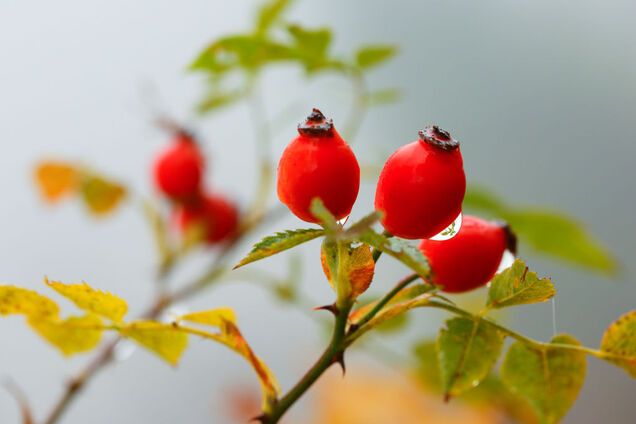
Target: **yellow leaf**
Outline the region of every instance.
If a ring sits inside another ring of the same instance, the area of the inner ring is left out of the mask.
[[[217,309],[191,313],[180,316],[176,321],[186,321],[194,323],[217,327],[222,327],[226,321],[227,322],[236,323],[236,317],[234,311],[230,308],[219,308]]]
[[[218,340],[244,357],[250,364],[258,376],[264,394],[263,407],[267,408],[277,399],[280,392],[280,387],[273,373],[265,363],[255,354],[234,323],[226,320],[222,328],[222,333]]]
[[[119,205],[126,195],[126,191],[125,187],[94,174],[88,174],[84,176],[80,189],[81,197],[90,212],[95,215],[104,215],[114,210]]]
[[[85,283],[75,284],[66,284],[45,279],[45,283],[60,294],[73,302],[79,308],[85,311],[94,313],[116,322],[121,321],[127,312],[128,306],[124,300],[110,293],[94,289]]]
[[[37,293],[37,292],[13,286],[0,286],[0,315],[21,314],[30,317],[46,318],[57,317],[59,313],[59,308],[57,304],[48,298]]]
[[[130,338],[151,351],[172,365],[176,365],[187,346],[188,342],[188,336],[176,327],[170,325],[152,321],[135,321],[120,329],[122,336]]]
[[[49,202],[54,202],[59,200],[66,195],[73,193],[76,189],[78,184],[78,171],[71,165],[66,163],[45,161],[37,165],[35,171],[35,177],[37,185],[44,199]]]
[[[349,278],[352,290],[353,297],[357,297],[366,291],[371,283],[374,275],[375,265],[370,247],[368,245],[364,244],[351,251],[349,262]]]
[[[92,350],[99,344],[103,330],[103,324],[101,319],[92,313],[81,317],[71,317],[65,320],[57,320],[33,318],[29,318],[29,324],[37,333],[67,356]]]

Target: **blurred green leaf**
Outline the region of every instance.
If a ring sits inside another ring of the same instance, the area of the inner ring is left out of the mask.
[[[299,229],[297,230],[287,230],[282,232],[278,232],[271,236],[266,237],[256,244],[254,246],[247,256],[242,259],[234,268],[235,269],[250,263],[257,261],[284,251],[321,236],[325,234],[324,230],[318,229]]]
[[[397,48],[389,45],[370,45],[360,48],[356,53],[356,62],[357,66],[363,69],[369,69],[378,66],[392,58],[397,52]]]
[[[522,260],[517,259],[513,265],[495,276],[492,281],[488,291],[488,300],[487,305],[491,308],[501,308],[509,306],[543,302],[551,298],[557,293],[549,278],[538,278],[536,273],[528,270],[528,268]]]
[[[365,95],[365,100],[368,106],[375,106],[384,105],[397,102],[402,99],[402,93],[399,89],[395,88],[388,88],[386,89],[369,92]]]
[[[350,240],[357,238],[368,230],[381,219],[382,213],[378,211],[371,212],[373,213],[368,214],[347,228],[341,235],[342,239]]]
[[[440,367],[444,390],[446,396],[455,396],[473,388],[479,384],[483,379],[487,377],[501,353],[504,337],[501,333],[486,322],[462,317],[458,317],[446,321],[446,327],[441,329],[437,341]]]
[[[197,108],[200,113],[207,113],[234,103],[242,99],[245,95],[246,91],[241,89],[225,92],[215,89],[208,93],[198,105]]]
[[[614,275],[618,269],[618,265],[611,253],[576,220],[560,212],[535,208],[514,208],[507,205],[499,198],[487,190],[472,185],[467,192],[464,202],[464,209],[485,213],[506,220],[521,241],[537,252],[584,268],[600,272],[609,275]]]
[[[611,324],[607,329],[602,339],[601,346],[601,350],[614,356],[605,359],[616,365],[625,369],[632,377],[636,378],[636,310],[625,314]]]
[[[331,212],[327,209],[323,202],[320,198],[317,197],[311,200],[310,210],[314,217],[318,219],[329,235],[330,234],[338,232],[340,228],[335,218]]]
[[[550,424],[559,422],[567,413],[576,399],[584,383],[586,371],[586,353],[549,346],[539,350],[519,342],[515,342],[510,347],[502,366],[502,377],[505,383],[513,390],[529,401],[544,422]],[[562,344],[580,345],[578,341],[569,335],[559,335],[552,339],[551,343]]]
[[[387,304],[385,308],[396,304],[411,300],[425,293],[430,292],[436,288],[431,285],[419,284],[415,284],[399,291]],[[372,310],[378,303],[379,299],[367,303],[355,310],[349,317],[349,321],[354,324],[359,322],[359,320]]]
[[[264,33],[268,30],[278,21],[285,10],[291,5],[292,1],[290,0],[271,0],[273,1],[268,1],[263,4],[258,11],[256,26],[258,33]]]
[[[385,334],[393,334],[404,330],[409,322],[410,315],[406,314],[401,314],[388,321],[385,322],[377,327],[374,331]]]

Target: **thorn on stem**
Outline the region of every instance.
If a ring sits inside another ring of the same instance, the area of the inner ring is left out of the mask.
[[[342,370],[343,377],[345,376],[346,372],[346,368],[344,356],[344,351],[340,351],[334,358],[334,363],[338,363],[340,366]]]
[[[443,398],[444,403],[448,403],[451,399],[452,398],[451,394],[447,392],[447,393],[444,394],[444,400]]]
[[[261,415],[256,416],[249,420],[248,422],[260,422],[261,424],[265,424],[267,419],[266,415],[265,414],[261,414]]]
[[[322,310],[323,310],[331,312],[334,316],[338,315],[339,311],[338,308],[335,303],[333,304],[316,307],[313,309],[317,311]]]

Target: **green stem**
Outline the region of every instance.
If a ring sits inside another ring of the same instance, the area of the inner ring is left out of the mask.
[[[380,250],[374,248],[372,254],[373,259],[376,264],[382,254],[383,252]],[[386,238],[390,238],[394,236],[386,230],[383,233],[383,234]]]
[[[314,384],[331,365],[341,360],[345,348],[346,330],[348,315],[352,305],[348,305],[336,311],[336,318],[332,338],[328,346],[322,355],[297,384],[274,405],[272,411],[261,418],[262,424],[276,424],[293,404]]]
[[[416,274],[412,274],[397,283],[393,289],[389,292],[364,316],[354,325],[358,328],[366,324],[382,310],[400,291],[406,287],[411,283],[420,277]]]

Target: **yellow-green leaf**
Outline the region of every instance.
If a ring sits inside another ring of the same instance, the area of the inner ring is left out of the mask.
[[[236,317],[234,311],[230,308],[225,307],[211,310],[190,313],[180,316],[177,320],[177,322],[183,321],[215,327],[222,327],[226,321],[227,322],[236,323]]]
[[[544,423],[550,424],[559,422],[567,413],[574,403],[584,383],[586,371],[586,354],[579,351],[560,348],[548,345],[541,350],[516,341],[509,349],[502,366],[502,377],[505,383],[514,391],[529,401]],[[552,339],[551,343],[559,344],[580,345],[578,341],[569,335],[559,335]]]
[[[397,52],[397,48],[389,45],[369,45],[371,46],[366,46],[360,49],[356,52],[356,63],[360,68],[367,69],[380,65],[393,57]]]
[[[86,174],[83,179],[80,188],[80,195],[86,206],[91,213],[98,216],[106,214],[115,210],[126,196],[126,189],[121,185],[94,174]]]
[[[446,326],[441,329],[437,341],[437,346],[443,387],[446,396],[456,396],[475,387],[488,376],[491,370],[501,353],[504,337],[499,331],[483,320],[458,317],[446,321]]]
[[[428,262],[420,250],[406,241],[398,238],[393,237],[389,238],[376,232],[373,230],[369,230],[359,238],[361,241],[397,259],[416,273],[422,278],[427,279],[430,272],[430,268]]]
[[[67,195],[71,194],[77,189],[78,181],[78,172],[74,166],[65,162],[45,161],[37,165],[35,171],[35,177],[37,185],[43,198],[49,202],[54,202],[59,200]]]
[[[346,281],[348,285],[346,290],[352,298],[356,298],[367,290],[373,279],[375,268],[375,262],[373,259],[371,250],[368,245],[364,244],[354,248],[347,248],[346,256],[344,255],[339,259],[346,262],[340,267],[347,272]],[[336,287],[332,277],[335,273],[334,271],[337,249],[332,248],[334,243],[325,241],[321,250],[321,261],[324,272],[332,288]]]
[[[632,377],[636,378],[636,309],[625,314],[612,323],[605,332],[601,344],[601,350],[609,355],[606,360],[616,365],[625,369]]]
[[[132,339],[144,347],[157,355],[172,365],[176,365],[187,347],[188,343],[188,336],[173,326],[152,321],[134,321],[119,330],[123,336]]]
[[[22,314],[28,317],[34,317],[51,319],[57,317],[59,313],[59,308],[57,304],[48,298],[34,291],[13,286],[0,286],[0,315]]]
[[[46,284],[60,294],[73,302],[79,308],[85,311],[91,312],[116,322],[121,321],[126,314],[128,309],[127,303],[122,299],[110,293],[94,289],[86,283],[74,284],[66,284],[45,279]]]
[[[556,293],[554,286],[549,278],[539,278],[535,272],[530,271],[522,260],[516,259],[512,266],[497,274],[491,282],[488,293],[488,300],[487,305],[491,308],[501,308],[509,306],[543,302],[553,297]]]
[[[435,289],[435,287],[431,285],[419,284],[415,284],[401,290],[389,301],[385,307],[387,307],[413,299],[423,294],[431,291]],[[359,320],[371,311],[378,304],[379,300],[375,300],[360,307],[350,314],[349,321],[353,324],[357,324]]]
[[[249,254],[236,265],[235,269],[292,248],[321,236],[324,235],[324,230],[318,229],[301,229],[297,230],[290,230],[276,233],[272,236],[265,237],[253,247]]]
[[[47,341],[67,356],[92,350],[99,344],[104,329],[102,321],[99,317],[93,314],[86,314],[88,315],[77,317],[70,317],[64,320],[54,319],[42,319],[35,317],[29,319],[29,325],[41,336]]]
[[[310,210],[314,217],[318,219],[323,227],[324,227],[328,234],[335,234],[340,229],[335,218],[328,208],[324,204],[324,203],[320,198],[316,197],[317,198],[312,199],[310,206]]]

